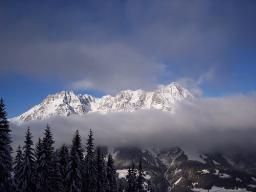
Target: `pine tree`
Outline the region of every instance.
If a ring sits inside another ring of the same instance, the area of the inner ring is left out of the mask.
[[[68,188],[67,177],[68,169],[69,155],[69,151],[67,146],[66,145],[62,145],[58,153],[59,155],[59,159],[60,173],[62,180],[62,184],[65,192],[66,192]]]
[[[12,170],[12,159],[11,155],[12,149],[10,143],[11,145],[11,141],[9,125],[7,118],[7,114],[5,110],[5,106],[2,97],[0,100],[0,191],[4,191],[7,192],[12,190],[11,172]]]
[[[116,191],[120,192],[124,192],[126,188],[126,181],[122,179],[123,180],[119,180],[118,186],[118,190]]]
[[[38,142],[36,145],[35,153],[36,161],[36,171],[35,175],[36,183],[36,188],[37,192],[43,191],[41,190],[43,182],[44,178],[43,180],[43,176],[42,174],[44,170],[43,169],[44,167],[42,162],[43,150],[43,144],[41,139],[39,137]]]
[[[21,188],[22,184],[21,180],[22,178],[21,179],[22,164],[23,156],[21,146],[19,145],[17,150],[16,152],[16,156],[14,162],[14,191],[17,192],[21,192]]]
[[[83,191],[86,192],[95,192],[96,190],[96,173],[95,158],[93,138],[93,135],[92,130],[90,130],[87,142],[86,151],[87,152],[84,163],[85,163],[84,169],[83,186]]]
[[[126,192],[132,192],[133,188],[132,175],[132,171],[130,167],[129,166],[128,172],[126,178],[127,181]]]
[[[116,172],[115,168],[114,167],[114,162],[112,157],[110,153],[108,156],[107,165],[107,181],[108,183],[107,192],[116,192],[117,190]]]
[[[40,159],[40,163],[38,166],[40,167],[41,171],[40,175],[41,179],[40,189],[44,192],[54,192],[54,183],[52,182],[54,175],[54,163],[53,158],[54,152],[54,148],[53,146],[54,142],[53,138],[49,125],[47,125],[47,126],[44,133],[44,137],[42,141],[42,154]]]
[[[78,131],[77,130],[73,139],[71,148],[69,161],[68,166],[68,170],[67,177],[69,189],[67,190],[70,192],[81,192],[82,190],[82,166],[81,148],[82,150],[81,143],[81,139]]]
[[[105,192],[106,190],[106,168],[105,163],[104,156],[101,151],[101,148],[99,147],[97,148],[96,163],[96,177],[97,175],[96,182],[96,191],[99,192]]]
[[[43,152],[43,147],[41,138],[39,138],[35,148],[35,151],[36,163],[39,163],[41,159]]]
[[[33,146],[32,135],[30,131],[30,128],[28,128],[26,133],[25,140],[25,144],[23,147],[24,154],[23,156],[21,168],[21,174],[20,181],[22,182],[21,187],[21,191],[24,192],[32,192],[36,191],[35,188],[35,182],[34,178],[35,174],[35,162],[34,149],[31,147]]]
[[[126,192],[136,192],[137,188],[136,190],[136,176],[137,174],[134,163],[132,163],[132,167],[128,169],[128,175],[126,177],[127,181],[127,185]]]
[[[53,173],[50,181],[51,185],[51,191],[53,192],[57,191],[55,192],[64,192],[63,178],[61,176],[60,167],[58,154],[56,151],[53,156]]]
[[[76,130],[75,135],[73,142],[73,143],[76,147],[76,151],[80,161],[82,163],[84,159],[84,151],[82,145],[81,138],[78,130]]]
[[[145,192],[144,185],[143,185],[145,181],[144,175],[145,176],[142,166],[142,159],[140,159],[139,164],[138,171],[138,175],[136,184],[137,184],[136,188],[138,192]]]
[[[147,189],[146,191],[150,192],[154,192],[155,191],[154,186],[155,185],[153,185],[151,180],[148,180],[147,183],[148,184]]]

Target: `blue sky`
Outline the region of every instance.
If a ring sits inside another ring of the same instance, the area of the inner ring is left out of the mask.
[[[204,97],[219,97],[236,94],[249,94],[256,91],[256,38],[255,13],[256,1],[218,1],[191,0],[173,1],[107,1],[43,1],[0,1],[0,53],[1,89],[0,94],[4,99],[8,108],[9,117],[17,115],[38,103],[49,94],[64,90],[73,90],[80,93],[87,93],[97,96],[105,94],[114,94],[123,89],[152,89],[159,84],[166,84],[172,81],[179,81],[189,88],[201,88]]]

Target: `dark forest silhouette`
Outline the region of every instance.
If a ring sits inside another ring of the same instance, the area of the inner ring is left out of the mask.
[[[23,146],[18,146],[15,158],[12,160],[11,133],[3,100],[2,98],[0,101],[0,191],[3,192],[115,192],[119,191],[126,192],[138,192],[149,191],[144,184],[144,173],[141,160],[137,169],[133,163],[129,169],[125,180],[120,183],[114,164],[114,160],[110,154],[104,153],[101,147],[95,147],[94,142],[93,133],[91,129],[85,146],[84,148],[82,142],[78,129],[74,134],[71,145],[63,145],[57,149],[54,148],[54,139],[49,125],[46,126],[43,137],[39,139],[34,146],[32,134],[29,127],[27,129]]]

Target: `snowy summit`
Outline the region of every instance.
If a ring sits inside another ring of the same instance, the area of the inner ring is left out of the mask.
[[[107,95],[100,98],[97,98],[87,94],[83,95],[79,94],[77,95],[71,91],[64,91],[51,95],[47,96],[41,103],[33,107],[26,112],[17,117],[11,119],[11,121],[18,122],[22,122],[34,120],[39,120],[46,119],[50,117],[59,116],[82,115],[91,112],[107,113],[112,112],[131,112],[139,110],[146,110],[155,109],[165,111],[174,112],[175,106],[178,102],[182,102],[193,98],[193,95],[186,89],[177,83],[175,82],[165,86],[160,86],[156,89],[152,91],[136,90],[134,91],[130,90],[126,90],[119,92],[116,96]]]

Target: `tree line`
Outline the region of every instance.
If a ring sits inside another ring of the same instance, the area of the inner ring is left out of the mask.
[[[34,145],[31,132],[29,127],[27,128],[23,146],[18,146],[15,158],[12,160],[11,133],[3,100],[2,98],[0,101],[0,191],[3,192],[135,192],[154,191],[146,188],[145,183],[144,172],[142,168],[142,161],[139,162],[139,166],[135,168],[134,162],[129,169],[126,178],[122,181],[118,179],[118,175],[114,166],[114,160],[110,154],[104,153],[101,147],[96,147],[94,143],[93,133],[90,129],[85,147],[83,147],[81,137],[78,130],[75,132],[70,146],[64,145],[57,149],[54,148],[54,139],[49,125],[44,129],[43,137],[38,139],[37,143]]]

